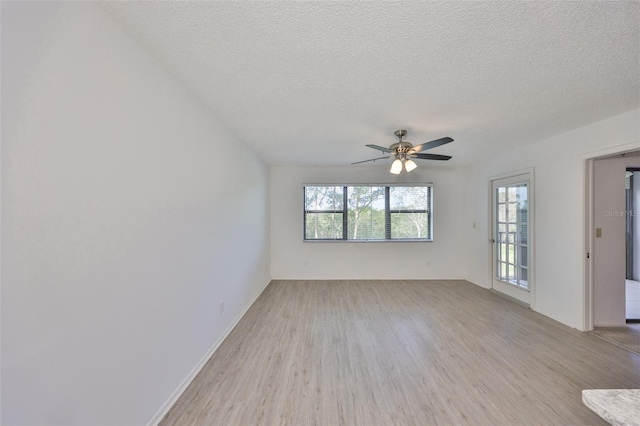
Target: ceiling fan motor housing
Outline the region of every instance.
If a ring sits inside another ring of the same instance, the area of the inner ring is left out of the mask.
[[[399,140],[399,142],[391,145],[389,148],[390,150],[394,151],[394,155],[396,159],[405,160],[409,151],[413,148],[412,144],[408,142],[404,142],[402,139],[407,135],[407,131],[403,129],[399,130],[395,130],[394,134]]]
[[[407,142],[403,142],[401,141],[390,146],[389,149],[395,152],[394,153],[394,154],[397,159],[402,159],[406,158],[407,154],[410,154],[413,147],[412,143]]]

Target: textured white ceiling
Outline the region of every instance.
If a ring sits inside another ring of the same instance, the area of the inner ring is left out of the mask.
[[[255,149],[270,165],[342,165],[379,156],[364,144],[390,145],[396,141],[392,131],[401,128],[409,130],[408,140],[416,144],[448,135],[456,141],[428,152],[455,156],[451,163],[461,164],[475,158],[528,143],[640,106],[640,1],[437,2],[126,2],[101,3],[103,7],[192,90],[237,137]]]

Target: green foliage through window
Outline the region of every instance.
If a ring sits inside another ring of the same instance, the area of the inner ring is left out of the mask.
[[[304,240],[341,240],[364,241],[408,240],[432,241],[432,187],[428,185],[406,186],[363,185],[359,186],[304,186]]]

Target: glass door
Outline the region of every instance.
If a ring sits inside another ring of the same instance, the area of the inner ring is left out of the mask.
[[[526,174],[492,181],[493,228],[492,232],[493,254],[493,278],[492,286],[496,290],[529,305],[531,304],[531,297],[532,275],[530,258],[532,253],[530,236],[532,231],[530,217],[531,208],[530,185],[530,174]]]

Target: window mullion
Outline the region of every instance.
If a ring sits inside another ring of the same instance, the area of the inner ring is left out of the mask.
[[[385,189],[385,239],[390,240],[391,238],[391,220],[390,197],[390,187],[386,186]]]
[[[346,240],[348,239],[348,201],[347,186],[343,186],[343,230],[342,235],[343,233],[343,239]]]

